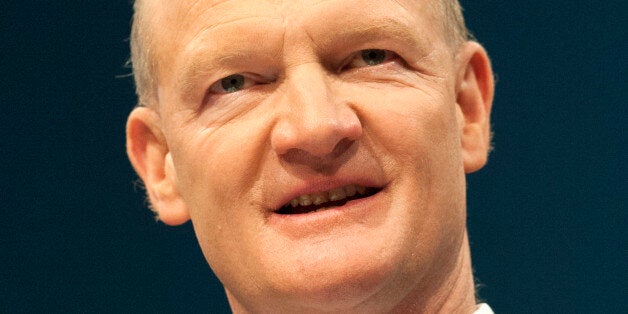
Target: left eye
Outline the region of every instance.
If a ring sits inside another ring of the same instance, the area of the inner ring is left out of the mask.
[[[250,86],[254,84],[252,79],[248,78],[241,74],[233,74],[219,80],[211,85],[209,89],[212,92],[218,94],[233,93],[241,90]]]
[[[351,68],[357,68],[371,66],[375,66],[383,63],[395,57],[395,53],[391,51],[387,50],[379,49],[366,49],[358,52],[355,56],[346,67]]]

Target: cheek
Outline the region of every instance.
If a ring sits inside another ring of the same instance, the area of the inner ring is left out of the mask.
[[[246,132],[252,128],[244,129],[235,123],[212,131],[202,127],[186,129],[178,135],[171,146],[178,178],[178,187],[191,216],[196,236],[207,261],[221,279],[226,279],[230,269],[255,269],[250,265],[244,265],[247,260],[247,250],[255,243],[249,243],[257,237],[251,235],[259,228],[257,221],[259,211],[252,210],[251,201],[260,161],[260,142],[258,132]]]
[[[413,236],[408,245],[413,246],[422,243],[432,243],[435,247],[448,246],[452,244],[435,244],[448,237],[446,234],[463,230],[464,218],[464,174],[460,148],[459,129],[456,116],[455,99],[447,93],[434,90],[426,92],[408,89],[387,93],[387,97],[376,97],[364,98],[364,114],[368,136],[373,142],[371,146],[378,150],[375,154],[383,157],[388,168],[388,172],[395,180],[399,193],[396,197],[397,207],[407,209],[399,215],[410,215],[401,222],[407,230],[422,230]]]
[[[459,135],[456,117],[454,99],[442,90],[434,88],[422,90],[414,88],[403,88],[385,92],[381,91],[370,94],[363,92],[359,95],[366,95],[361,99],[357,100],[363,113],[363,120],[368,136],[376,143],[372,146],[380,145],[384,149],[380,154],[394,159],[396,163],[412,164],[418,167],[435,166],[445,161],[447,162],[456,161],[459,148]]]
[[[215,202],[223,196],[236,196],[232,193],[241,193],[252,184],[252,179],[258,170],[263,148],[264,139],[262,138],[260,129],[254,121],[236,121],[218,126],[206,127],[202,118],[184,127],[181,127],[169,143],[184,198],[192,199],[198,196],[209,195],[216,197]],[[187,193],[187,190],[195,191],[201,193]]]
[[[264,138],[256,120],[230,123],[213,129],[205,127],[200,120],[180,129],[173,138],[170,145],[177,174],[178,182],[177,186],[188,208],[199,237],[204,239],[203,243],[217,243],[233,238],[224,233],[237,233],[241,229],[246,228],[240,218],[250,217],[251,213],[242,212],[251,208],[252,194],[257,193],[255,186],[264,153]]]

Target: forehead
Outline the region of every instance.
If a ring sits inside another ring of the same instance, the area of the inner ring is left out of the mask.
[[[136,9],[144,22],[145,32],[150,37],[159,38],[165,36],[178,38],[201,30],[248,19],[259,27],[264,27],[262,19],[280,21],[287,27],[293,27],[299,24],[310,24],[314,27],[325,25],[336,22],[355,23],[368,23],[370,19],[375,19],[379,16],[387,16],[392,20],[406,20],[410,17],[423,19],[429,27],[441,26],[442,16],[442,11],[439,0],[382,0],[374,1],[352,0],[181,0],[177,1],[163,0],[136,0]]]
[[[252,12],[263,13],[269,11],[287,16],[291,13],[304,14],[317,11],[345,9],[343,12],[358,10],[368,7],[372,4],[378,4],[382,7],[400,7],[416,13],[437,13],[442,10],[441,5],[442,0],[381,0],[375,1],[353,0],[181,0],[177,1],[163,0],[135,0],[136,10],[154,16],[158,15],[183,18],[183,20],[187,20],[197,14],[208,10],[214,13],[214,17],[218,17],[222,14],[232,14]]]
[[[344,38],[353,33],[368,36],[378,36],[387,33],[403,38],[411,36],[422,37],[424,42],[433,42],[443,37],[443,29],[437,0],[381,0],[375,1],[353,0],[183,0],[176,1],[164,0],[139,0],[138,10],[144,17],[148,35],[151,39],[145,49],[151,49],[153,57],[158,60],[159,72],[172,72],[168,67],[181,67],[174,60],[189,59],[194,50],[234,50],[232,56],[237,55],[238,51],[254,48],[260,50],[266,45],[268,53],[282,53],[276,50],[299,46],[309,38],[299,39],[299,37],[309,37],[316,45],[330,47],[336,44],[342,44]]]

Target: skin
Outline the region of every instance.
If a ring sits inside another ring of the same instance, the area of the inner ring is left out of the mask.
[[[377,1],[339,0],[317,1],[155,1],[146,2],[157,59],[158,99],[149,106],[136,108],[129,116],[127,128],[128,152],[131,162],[146,185],[151,204],[165,223],[175,225],[191,220],[207,261],[223,284],[234,312],[448,312],[467,313],[475,309],[471,264],[466,229],[465,174],[480,169],[486,161],[490,138],[489,117],[493,94],[492,72],[485,50],[474,41],[455,46],[447,42],[430,1]],[[364,200],[343,207],[296,217],[275,214],[276,209],[300,193],[355,183],[381,188],[380,192]],[[246,76],[244,88],[233,93],[223,93],[219,80],[236,72]],[[366,48],[387,50],[385,61],[369,67],[359,53]]]

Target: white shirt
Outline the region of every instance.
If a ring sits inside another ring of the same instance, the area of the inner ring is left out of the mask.
[[[478,308],[475,310],[473,314],[494,314],[494,313],[490,307],[485,303],[481,303],[483,304],[478,304]]]

